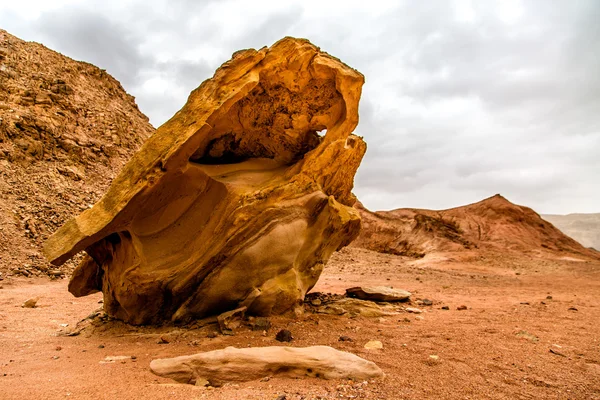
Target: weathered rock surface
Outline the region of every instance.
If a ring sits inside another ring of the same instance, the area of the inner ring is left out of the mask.
[[[347,296],[365,300],[388,302],[399,302],[408,301],[411,295],[411,293],[405,290],[392,288],[383,286],[372,286],[370,287],[355,287],[346,289]]]
[[[70,273],[77,263],[68,263],[58,268],[51,266],[42,253],[42,245],[50,235],[68,220],[97,201],[121,168],[154,130],[147,118],[139,110],[133,97],[127,94],[118,81],[105,71],[90,64],[73,60],[38,43],[23,41],[0,28],[0,137],[0,270],[8,275],[22,275],[28,277],[39,275],[59,276]]]
[[[359,203],[355,204],[361,215],[363,226],[360,236],[352,245],[384,253],[420,258],[428,254],[438,252],[492,251],[526,253],[547,258],[572,257],[596,260],[600,259],[600,252],[586,248],[560,231],[530,208],[513,204],[499,194],[476,203],[446,210],[400,209],[389,211],[370,212]]]
[[[134,324],[154,323],[164,320],[188,320],[247,306],[247,314],[264,315],[283,312],[297,304],[314,285],[332,252],[349,244],[360,232],[360,216],[354,208],[353,179],[366,148],[362,139],[351,134],[358,122],[358,104],[364,79],[362,75],[303,39],[285,38],[269,48],[239,51],[189,96],[187,104],[156,132],[124,168],[102,199],[91,208],[67,223],[45,243],[45,253],[54,264],[59,265],[85,249],[88,255],[76,270],[70,284],[70,291],[79,297],[102,289],[106,313]]]
[[[341,298],[325,302],[321,305],[313,308],[316,313],[334,315],[347,315],[351,317],[361,316],[366,317],[376,317],[391,316],[399,314],[402,309],[398,306],[391,304],[378,304],[371,301],[349,298]]]
[[[150,365],[152,372],[160,376],[170,378],[182,383],[195,384],[197,380],[208,381],[211,386],[220,386],[228,382],[240,382],[258,379],[269,376],[280,376],[293,378],[310,377],[316,377],[326,379],[346,379],[363,380],[381,377],[384,375],[380,368],[374,363],[361,358],[353,354],[337,350],[327,346],[315,346],[303,348],[283,347],[229,348],[180,357],[153,360]]]

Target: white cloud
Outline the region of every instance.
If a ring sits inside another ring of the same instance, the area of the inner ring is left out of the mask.
[[[269,45],[285,35],[305,37],[366,75],[358,131],[368,143],[367,153],[356,178],[355,192],[367,207],[377,209],[408,207],[446,208],[470,203],[500,192],[513,201],[546,213],[599,212],[600,196],[600,116],[600,52],[600,5],[595,1],[561,2],[505,0],[489,1],[456,0],[445,2],[378,1],[348,0],[242,1],[191,0],[79,1],[62,0],[53,2],[25,1],[0,4],[0,26],[25,39],[39,41],[67,55],[100,65],[121,81],[156,126],[164,122],[182,106],[191,92],[237,49]]]

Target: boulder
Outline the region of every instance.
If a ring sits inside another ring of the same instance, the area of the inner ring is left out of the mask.
[[[240,307],[240,308],[223,313],[217,317],[219,328],[222,334],[231,335],[233,334],[233,330],[241,325],[247,308],[245,307]]]
[[[352,206],[356,200],[351,192],[354,176],[366,149],[364,141],[351,133],[358,123],[358,104],[364,79],[360,73],[303,39],[285,38],[268,48],[239,51],[191,94],[185,106],[155,132],[127,164],[99,202],[62,226],[45,243],[45,254],[53,264],[59,265],[84,250],[87,254],[74,273],[69,287],[77,297],[102,290],[105,310],[111,316],[133,324],[159,323],[166,320],[185,321],[244,307],[249,315],[265,316],[283,313],[299,303],[315,284],[331,254],[356,238],[360,229],[360,215]]]
[[[388,302],[408,301],[411,295],[411,293],[405,290],[397,289],[381,286],[374,286],[370,287],[355,287],[346,289],[347,296],[366,300]]]
[[[327,379],[342,379],[365,380],[384,376],[381,369],[374,363],[347,352],[340,351],[327,346],[313,346],[304,348],[282,347],[270,347],[240,348],[228,347],[224,349],[166,359],[159,359],[151,361],[150,368],[154,374],[174,380],[181,383],[194,384],[198,381],[208,381],[211,386],[220,386],[228,382],[241,382],[259,379],[270,376],[280,376],[293,378],[312,377]]]

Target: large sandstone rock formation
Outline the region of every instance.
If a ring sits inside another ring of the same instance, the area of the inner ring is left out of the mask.
[[[98,200],[118,171],[154,130],[147,118],[139,110],[132,96],[128,95],[117,81],[105,71],[90,64],[76,61],[34,42],[26,42],[0,29],[0,274],[42,275],[47,274],[53,276],[68,273],[75,265],[65,265],[60,268],[52,267],[42,254],[42,243],[66,221]]]
[[[371,212],[359,204],[355,205],[361,215],[363,226],[359,239],[352,245],[380,252],[419,258],[433,252],[456,252],[488,250],[524,253],[551,258],[569,256],[587,259],[600,259],[600,253],[584,247],[571,238],[565,235],[550,223],[541,218],[539,214],[527,207],[515,205],[500,195],[496,195],[477,203],[445,210],[401,209],[389,211]]]
[[[269,48],[241,51],[217,70],[214,76],[192,92],[185,106],[157,131],[123,169],[105,195],[94,207],[68,222],[46,242],[45,251],[51,261],[58,266],[84,249],[88,255],[73,274],[69,289],[76,297],[103,290],[104,305],[108,314],[134,324],[154,323],[164,320],[184,320],[244,307],[252,314],[264,315],[284,312],[296,304],[315,283],[332,252],[350,243],[360,232],[360,216],[353,207],[352,180],[367,147],[362,139],[351,134],[358,122],[358,104],[364,79],[362,75],[305,40],[286,38]]]

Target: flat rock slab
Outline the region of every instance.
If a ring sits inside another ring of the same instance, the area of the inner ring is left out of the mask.
[[[198,380],[208,381],[211,386],[220,386],[228,382],[241,382],[260,379],[269,376],[280,376],[293,378],[314,377],[325,379],[342,379],[365,380],[384,376],[382,370],[374,363],[347,352],[340,351],[327,346],[315,346],[302,348],[276,347],[239,348],[229,347],[224,349],[166,359],[159,359],[151,361],[150,368],[154,374],[164,377],[170,378],[182,383],[195,384]]]
[[[408,301],[411,295],[411,293],[407,291],[383,286],[371,286],[367,287],[354,287],[346,289],[346,295],[364,300],[391,302],[395,302]]]

